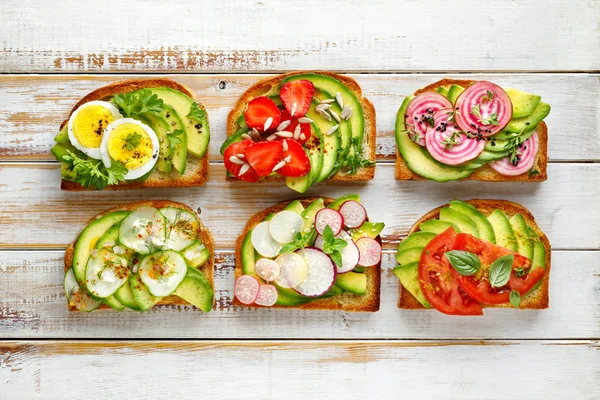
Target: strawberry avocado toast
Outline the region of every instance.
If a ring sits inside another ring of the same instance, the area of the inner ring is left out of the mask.
[[[429,179],[441,182],[460,180],[503,181],[546,181],[548,131],[544,119],[550,113],[550,106],[541,101],[541,96],[512,89],[504,89],[492,82],[444,79],[428,86],[405,98],[397,114],[395,131],[398,151],[396,162],[396,180]]]
[[[157,305],[193,305],[205,312],[211,311],[213,303],[213,279],[214,247],[212,237],[192,209],[183,204],[164,200],[157,200],[127,204],[107,211],[94,217],[81,232],[73,244],[66,249],[65,260],[64,289],[70,311],[91,311],[101,308],[110,308],[121,311],[127,309],[138,311],[146,311]]]
[[[228,180],[242,180],[248,182],[271,180],[285,180],[287,186],[300,193],[304,193],[313,184],[327,180],[369,180],[374,177],[375,163],[375,141],[376,131],[374,106],[364,97],[357,83],[349,77],[321,71],[306,71],[289,73],[260,81],[245,91],[228,116],[227,131],[228,138],[221,147]]]
[[[509,307],[531,309],[543,309],[548,307],[548,297],[550,262],[550,245],[547,237],[540,229],[529,211],[519,204],[502,200],[478,200],[464,201],[454,200],[449,204],[431,211],[414,224],[407,238],[400,243],[396,257],[398,264],[393,270],[401,283],[399,308],[433,308],[448,315],[482,315],[482,307]]]
[[[380,233],[384,227],[383,223],[370,222],[358,195],[348,195],[335,199],[314,197],[298,199],[277,204],[254,215],[249,221],[237,241],[235,274],[236,278],[234,304],[255,307],[303,308],[316,309],[342,309],[348,311],[378,311],[380,303],[381,258],[382,251]]]

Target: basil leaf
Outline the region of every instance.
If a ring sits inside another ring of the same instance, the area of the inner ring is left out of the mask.
[[[500,287],[506,285],[510,277],[512,269],[512,265],[514,261],[514,255],[511,254],[506,256],[501,257],[495,260],[490,267],[489,280],[492,287]]]
[[[298,248],[297,247],[295,243],[286,243],[280,250],[279,254],[288,253],[294,251]]]
[[[521,300],[521,296],[519,292],[515,290],[512,290],[509,295],[511,306],[512,304],[515,308],[519,308]]]
[[[337,266],[341,267],[342,265],[342,257],[340,252],[338,251],[334,251],[330,254],[329,254],[332,260]]]
[[[334,237],[333,231],[329,225],[327,225],[324,230],[323,233],[323,238],[325,242],[329,243],[333,241]]]
[[[467,276],[473,275],[478,272],[481,267],[480,261],[478,257],[473,253],[465,251],[455,250],[444,253],[449,262],[460,275]]]

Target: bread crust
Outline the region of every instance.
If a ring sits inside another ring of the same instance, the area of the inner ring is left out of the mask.
[[[542,283],[536,291],[522,298],[520,306],[521,309],[546,309],[549,305],[549,280],[551,265],[551,246],[547,236],[539,227],[530,211],[523,206],[517,203],[505,200],[474,199],[464,201],[473,205],[486,217],[497,209],[503,211],[509,218],[516,214],[521,214],[529,226],[536,232],[544,246],[546,255],[546,272],[543,277]],[[402,286],[399,282],[399,295],[398,308],[407,309],[425,309],[419,301],[407,290],[403,290]],[[445,204],[432,210],[424,215],[414,223],[409,232],[409,235],[420,230],[419,225],[428,220],[439,218],[439,210],[449,205]],[[499,305],[482,305],[486,308],[510,308],[511,306],[507,304]]]
[[[152,200],[150,201],[143,201],[124,204],[120,206],[109,209],[93,217],[87,222],[82,230],[92,222],[97,219],[111,212],[118,211],[132,211],[142,206],[150,206],[158,209],[168,207],[174,207],[183,209],[197,216],[197,212],[185,204],[168,200]],[[201,219],[198,217],[200,224],[200,231],[199,236],[205,246],[208,250],[210,255],[208,259],[198,270],[204,274],[214,291],[214,277],[213,273],[214,267],[214,241],[211,233],[204,225]],[[74,247],[80,235],[79,233],[77,237],[66,249],[64,258],[65,272],[72,266],[74,253]],[[169,305],[192,305],[177,296],[171,295],[164,298],[154,306]],[[98,309],[112,309],[104,303]],[[69,311],[79,311],[70,305],[68,307]],[[215,303],[215,297],[213,294],[213,307]]]
[[[352,91],[359,100],[363,111],[365,121],[363,147],[364,155],[370,160],[376,162],[376,112],[374,106],[369,100],[362,96],[362,90],[355,80],[347,76],[334,73],[328,71],[312,70],[306,71],[295,71],[260,80],[247,89],[240,97],[228,115],[227,122],[227,137],[231,136],[236,130],[236,121],[243,113],[248,102],[257,97],[272,94],[279,88],[283,80],[290,76],[308,74],[317,74],[329,76],[340,81]],[[358,170],[357,174],[351,174],[339,172],[327,181],[364,181],[374,179],[376,165],[367,167],[363,167]],[[259,182],[270,181],[284,181],[286,177],[278,176],[268,176],[259,180]],[[226,180],[231,181],[235,181],[239,178],[227,175]]]
[[[468,177],[460,180],[472,180],[502,182],[537,182],[547,180],[548,146],[548,129],[544,120],[538,126],[537,130],[539,139],[539,149],[533,168],[539,171],[539,174],[530,176],[528,172],[515,176],[508,176],[501,174],[493,169],[487,164],[473,171]],[[396,153],[395,174],[396,180],[423,180],[427,179],[414,172],[408,167],[399,150],[396,145]],[[415,96],[422,93],[430,91],[435,91],[438,87],[456,84],[465,87],[476,81],[472,80],[458,80],[445,78],[416,91]]]
[[[115,190],[162,187],[189,187],[202,185],[207,182],[209,169],[208,154],[208,149],[206,155],[201,159],[189,154],[185,174],[180,176],[176,171],[168,174],[155,170],[149,178],[142,182],[122,182],[116,185],[111,185],[103,190]],[[99,100],[106,100],[117,94],[123,94],[146,88],[167,87],[182,92],[194,100],[202,110],[206,111],[205,107],[195,99],[194,93],[186,86],[170,79],[156,78],[148,79],[133,79],[116,82],[96,89],[85,96],[74,106],[66,120],[64,120],[60,126],[61,131],[74,111],[87,102]],[[95,190],[86,188],[78,183],[61,179],[61,190],[77,191]]]
[[[367,293],[364,295],[358,295],[347,292],[329,298],[319,299],[297,306],[284,306],[276,305],[269,307],[263,307],[255,304],[251,305],[246,305],[239,302],[234,296],[233,304],[237,306],[259,308],[307,309],[318,310],[342,310],[352,312],[374,312],[379,310],[380,306],[381,262],[375,266],[366,268],[365,273],[367,277]],[[327,197],[312,196],[314,197],[303,197],[281,202],[273,206],[264,209],[251,217],[246,224],[241,234],[237,239],[236,244],[236,256],[235,277],[236,279],[243,274],[242,269],[242,245],[247,234],[252,229],[259,223],[263,221],[269,214],[278,212],[282,210],[289,204],[295,200],[299,200],[305,208],[316,199],[322,198],[326,206],[335,200]],[[377,240],[381,243],[379,236]]]

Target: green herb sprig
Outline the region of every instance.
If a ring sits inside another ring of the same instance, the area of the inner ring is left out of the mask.
[[[109,185],[115,185],[120,182],[125,181],[124,177],[129,170],[121,163],[111,159],[111,168],[106,168],[102,161],[98,160],[82,158],[68,150],[68,155],[63,155],[62,160],[70,165],[67,167],[75,173],[74,181],[80,184],[86,188],[92,188],[98,190],[103,190]]]
[[[298,249],[304,249],[305,247],[310,245],[315,235],[316,231],[313,229],[303,235],[302,232],[297,232],[293,242],[285,244],[280,250],[280,254],[292,252]]]
[[[161,99],[149,89],[143,89],[129,93],[114,95],[111,101],[119,110],[124,117],[135,117],[145,113],[161,113],[164,109],[163,100]]]
[[[194,120],[199,121],[205,117],[206,116],[206,112],[202,109],[199,106],[196,102],[193,102],[191,106],[190,111],[187,115],[186,117]]]
[[[140,145],[142,137],[141,134],[137,133],[138,132],[129,133],[127,137],[122,140],[124,140],[126,145],[126,150],[131,151],[138,147]]]
[[[328,254],[336,265],[340,267],[342,266],[342,260],[341,251],[347,246],[347,242],[343,239],[335,238],[335,237],[331,228],[328,224],[323,231],[323,237],[324,241],[322,251],[326,254]]]
[[[470,113],[478,117],[480,122],[484,125],[492,125],[496,126],[500,124],[499,123],[497,113],[493,113],[488,117],[483,118],[481,114],[480,105],[478,104],[474,106],[473,106]]]

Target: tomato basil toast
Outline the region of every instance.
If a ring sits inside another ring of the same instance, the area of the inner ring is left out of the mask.
[[[285,180],[287,186],[302,194],[313,184],[326,180],[372,180],[375,172],[375,147],[376,137],[375,108],[364,96],[357,82],[346,76],[320,71],[306,71],[289,73],[260,81],[246,90],[229,114],[227,122],[227,139],[220,148],[228,174],[227,180],[239,179],[249,182],[269,180]]]
[[[126,309],[145,311],[156,305],[184,305],[191,304],[206,312],[211,310],[213,303],[213,280],[214,246],[212,237],[193,210],[184,204],[163,200],[132,203],[109,210],[94,217],[81,232],[76,240],[66,249],[64,288],[70,311],[92,311],[99,308]]]
[[[249,220],[237,241],[235,275],[236,279],[234,305],[291,308],[324,309],[342,309],[348,311],[378,311],[380,304],[381,257],[381,244],[380,233],[385,224],[369,222],[365,208],[361,205],[359,195],[347,195],[337,199],[313,197],[279,203],[256,214]]]
[[[396,180],[429,179],[441,182],[460,180],[503,181],[546,181],[548,131],[544,119],[550,113],[550,106],[542,101],[540,96],[513,89],[503,89],[492,82],[443,79],[424,88],[405,98],[397,114],[396,125],[397,158],[396,163]]]
[[[186,87],[169,79],[138,79],[114,83],[91,92],[76,104],[67,120],[62,123],[60,132],[55,138],[56,143],[51,152],[61,164],[61,190],[105,189],[120,189],[146,187],[187,187],[204,184],[208,177],[208,146],[210,138],[208,117],[203,106],[194,100],[194,94]]]
[[[464,201],[454,200],[447,205],[434,209],[414,224],[407,238],[400,243],[396,257],[398,264],[393,270],[401,282],[399,308],[434,308],[443,313],[454,315],[482,315],[482,307],[511,307],[533,309],[543,309],[548,307],[548,295],[550,264],[550,245],[547,237],[539,228],[530,212],[519,204],[502,200],[478,200]]]

